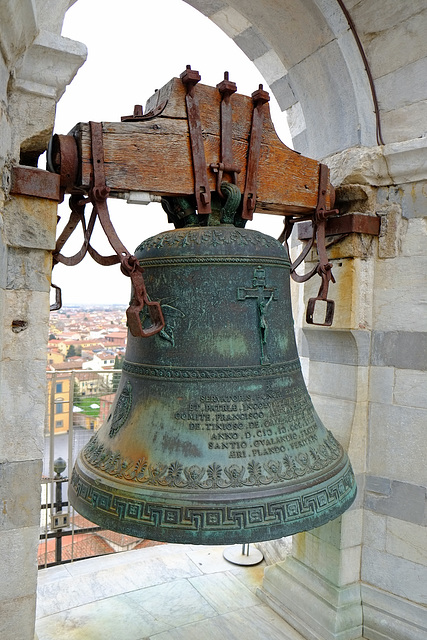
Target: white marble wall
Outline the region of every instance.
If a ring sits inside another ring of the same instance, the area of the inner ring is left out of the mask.
[[[63,15],[71,2],[21,0],[17,3],[10,0],[1,0],[0,5],[0,328],[0,552],[2,560],[2,576],[0,580],[0,637],[23,640],[33,640],[37,573],[37,549],[39,536],[41,459],[45,403],[45,369],[48,326],[51,251],[55,243],[56,205],[53,201],[10,195],[11,166],[20,162],[35,163],[39,154],[43,152],[52,131],[56,103],[86,56],[85,46],[60,37]],[[26,323],[22,331],[12,329],[14,319]]]

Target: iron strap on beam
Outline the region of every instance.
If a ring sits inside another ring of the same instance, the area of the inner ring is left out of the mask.
[[[254,105],[251,128],[249,145],[245,187],[243,199],[243,205],[242,218],[245,220],[252,220],[256,205],[257,181],[261,147],[262,131],[265,112],[264,106],[270,99],[269,93],[263,90],[263,85],[259,84],[259,89],[252,94],[252,98]]]
[[[186,69],[180,76],[184,85],[186,86],[186,105],[191,147],[194,176],[194,191],[197,203],[198,214],[211,214],[211,199],[209,182],[208,177],[200,115],[199,103],[195,91],[195,86],[201,79],[199,72],[191,69],[191,65],[187,65]]]

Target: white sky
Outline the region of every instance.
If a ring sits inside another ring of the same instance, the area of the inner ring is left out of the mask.
[[[224,70],[230,71],[230,80],[236,82],[239,93],[250,95],[263,82],[265,90],[270,89],[256,68],[230,38],[207,18],[181,0],[79,0],[66,14],[62,35],[85,43],[88,48],[88,58],[58,104],[55,128],[55,133],[66,134],[77,122],[100,121],[120,121],[120,117],[132,113],[134,104],[145,104],[146,100],[174,76],[179,76],[188,63],[202,75],[202,83],[214,86],[223,79]],[[62,287],[63,304],[120,303],[127,304],[130,293],[130,280],[122,275],[118,266],[100,267],[87,255],[80,265],[74,267],[56,266],[53,273],[53,282]],[[145,206],[131,205],[110,198],[109,209],[117,233],[131,253],[142,240],[168,228],[166,215],[158,203]],[[250,228],[257,228],[278,237],[283,225],[280,216],[256,215]],[[277,133],[285,143],[292,146],[285,114],[281,112],[271,93],[270,107]],[[93,245],[102,253],[109,254],[113,252],[100,233],[95,233]],[[80,248],[81,237],[74,243],[68,242],[63,253],[70,255]],[[63,224],[68,219],[68,197],[58,210]]]

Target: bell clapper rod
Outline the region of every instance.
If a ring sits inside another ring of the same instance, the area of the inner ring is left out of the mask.
[[[251,550],[249,542],[242,545],[238,544],[227,547],[223,552],[223,557],[230,563],[242,566],[253,566],[263,561],[264,557],[263,553],[258,549],[252,546]]]

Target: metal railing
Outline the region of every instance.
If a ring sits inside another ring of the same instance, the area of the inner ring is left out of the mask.
[[[65,371],[47,372],[48,384],[48,391],[45,426],[45,447],[43,465],[41,509],[41,530],[38,557],[38,566],[42,568],[95,556],[127,550],[144,544],[142,540],[102,529],[79,515],[68,503],[68,479],[71,474],[74,462],[78,454],[108,416],[120,378],[121,370],[94,371],[90,370]]]

